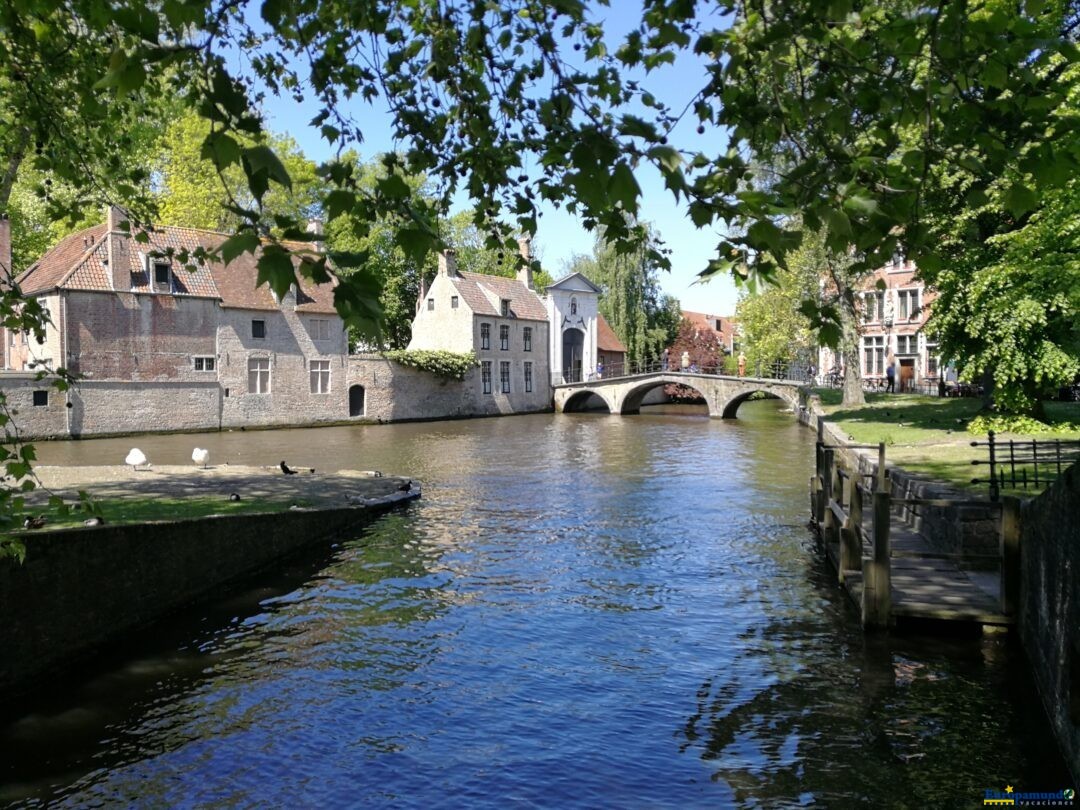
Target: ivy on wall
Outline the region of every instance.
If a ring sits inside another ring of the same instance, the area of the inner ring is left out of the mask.
[[[387,358],[402,365],[424,371],[445,379],[463,380],[468,371],[479,364],[474,353],[461,353],[438,350],[394,350],[385,353]]]

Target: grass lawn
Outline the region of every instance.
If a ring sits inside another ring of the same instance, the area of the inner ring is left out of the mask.
[[[988,436],[969,433],[966,426],[980,413],[980,398],[944,398],[905,394],[869,393],[866,406],[846,408],[840,404],[841,392],[834,389],[820,389],[822,408],[830,422],[835,423],[852,442],[863,444],[885,443],[887,459],[899,466],[966,489],[986,493],[988,484],[971,484],[972,477],[987,477],[987,466],[974,467],[970,462],[974,459],[987,459],[987,448],[970,446],[972,441],[986,442]],[[1080,422],[1080,403],[1046,402],[1049,425],[1062,424],[1062,428],[1032,435],[1001,433],[995,436],[999,444],[1022,440],[1080,440],[1080,430],[1074,429]]]
[[[213,515],[230,515],[266,512],[285,511],[292,505],[307,507],[309,503],[293,498],[284,498],[278,501],[263,499],[233,502],[222,496],[173,498],[159,497],[143,499],[103,499],[94,501],[107,524],[112,525],[197,518]],[[45,506],[37,508],[31,506],[27,509],[35,516],[42,515],[46,517],[45,529],[81,526],[90,515],[82,509],[68,509],[66,515],[59,507]]]

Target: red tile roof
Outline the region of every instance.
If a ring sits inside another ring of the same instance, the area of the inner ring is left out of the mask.
[[[487,315],[495,317],[501,316],[501,300],[509,300],[511,316],[519,319],[547,321],[547,311],[539,296],[518,279],[468,272],[460,272],[450,279],[474,314]]]
[[[57,288],[108,291],[113,289],[108,263],[106,226],[102,224],[75,233],[62,240],[18,279],[24,293],[35,294],[47,292]],[[223,306],[259,310],[278,310],[278,306],[266,284],[257,288],[257,257],[245,252],[227,266],[219,262],[196,266],[193,273],[174,261],[172,294],[177,295],[220,298]],[[147,232],[149,244],[130,241],[129,260],[132,292],[153,292],[144,256],[158,252],[203,249],[216,250],[229,236],[225,234],[176,226],[162,226]],[[301,311],[332,314],[336,311],[333,304],[333,289],[336,283],[318,285],[301,278],[297,309]],[[314,251],[310,243],[284,242],[291,251]],[[299,260],[294,258],[294,265],[299,267]]]
[[[608,323],[602,314],[598,314],[597,343],[597,350],[611,352],[620,352],[624,353],[627,351],[625,345],[621,342]]]

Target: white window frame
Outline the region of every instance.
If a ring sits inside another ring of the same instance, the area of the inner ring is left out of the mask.
[[[330,393],[331,383],[331,362],[328,360],[309,360],[309,373],[310,393],[316,395],[324,395]]]
[[[248,394],[264,395],[271,393],[271,370],[269,357],[248,358]]]
[[[531,393],[533,390],[533,363],[530,361],[525,361],[523,374],[524,378],[524,389],[526,393]]]
[[[501,393],[507,394],[511,393],[511,365],[509,361],[500,361],[500,387]]]
[[[216,357],[212,355],[207,356],[192,356],[193,366],[193,371],[201,373],[212,373],[216,371]]]
[[[523,327],[523,350],[526,352],[532,352],[532,327]]]
[[[885,349],[883,336],[864,336],[863,341],[863,352],[864,376],[881,376],[884,372],[884,363]]]
[[[510,347],[510,329],[509,325],[504,324],[500,326],[500,351],[508,351]]]
[[[311,331],[313,340],[320,341],[328,341],[330,338],[330,323],[329,319],[321,318],[314,318],[310,321],[312,329]]]
[[[488,395],[492,394],[492,361],[488,360],[481,361],[482,393]]]

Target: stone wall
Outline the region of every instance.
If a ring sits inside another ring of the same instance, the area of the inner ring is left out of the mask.
[[[531,395],[520,393],[483,395],[479,368],[471,370],[463,381],[443,380],[428,373],[399,365],[375,354],[350,356],[347,371],[347,386],[362,385],[365,392],[364,420],[382,422],[428,420],[545,411],[551,408],[550,390],[546,369],[533,380],[542,387]],[[492,389],[497,391],[498,375],[496,370]],[[540,374],[534,366],[534,375]]]
[[[222,390],[221,427],[277,426],[328,423],[348,419],[346,336],[339,316],[301,314],[284,304],[280,311],[221,309],[217,340],[219,362],[218,377]],[[254,393],[249,386],[249,360],[267,360],[270,370],[269,392]],[[312,361],[330,362],[330,380],[328,393],[313,393],[310,376]],[[328,321],[328,340],[316,340],[315,321]],[[262,321],[265,329],[265,337],[254,337],[252,321]]]
[[[50,377],[38,380],[33,372],[10,372],[0,372],[0,389],[6,397],[8,410],[20,435],[25,438],[57,438],[69,435],[68,420],[67,395],[54,388],[52,384],[55,378]],[[39,392],[38,400],[44,399],[47,404],[34,406],[34,392]]]
[[[72,406],[69,410],[69,436],[82,437],[165,431],[212,431],[221,428],[221,388],[215,381],[191,382],[148,381],[144,382],[94,381],[86,380],[71,389],[67,396]]]
[[[255,515],[223,516],[173,522],[47,532],[26,537],[27,557],[22,565],[11,558],[0,559],[0,616],[20,616],[20,620],[0,622],[0,693],[9,695],[34,679],[131,630],[151,624],[168,613],[193,602],[226,583],[252,574],[281,558],[349,528],[387,506]]]
[[[1021,639],[1033,668],[1037,684],[1056,736],[1075,781],[1080,782],[1080,575],[1080,465],[1074,465],[1040,497],[1023,503],[1021,511],[1021,569],[1019,626]]]

